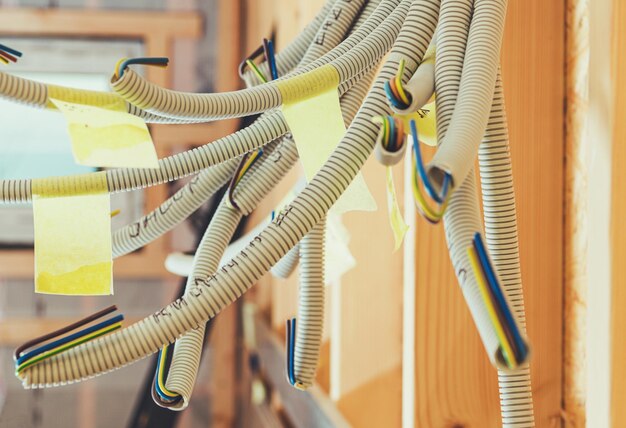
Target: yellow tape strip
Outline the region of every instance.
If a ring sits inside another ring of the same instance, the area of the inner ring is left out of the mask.
[[[436,55],[436,46],[434,45],[430,45],[426,52],[422,61],[421,64],[433,64],[435,63]]]
[[[93,105],[81,104],[50,98],[51,102],[62,112],[68,123],[74,157],[78,164],[97,167],[130,168],[158,168],[158,158],[148,129],[143,119],[126,112],[126,103],[121,99],[114,99],[111,104]]]
[[[57,109],[57,107],[50,99],[54,99],[77,104],[99,106],[122,105],[126,112],[126,104],[122,97],[113,92],[102,92],[71,88],[53,85],[47,85],[48,102],[47,107],[51,109]]]
[[[320,169],[340,142],[346,132],[338,96],[339,75],[336,69],[330,65],[326,65],[312,72],[276,84],[281,93],[283,101],[282,111],[296,143],[300,158],[307,180],[311,180]],[[376,203],[369,191],[362,175],[359,173],[333,207],[333,212],[340,213],[357,210],[368,211],[376,211]]]
[[[32,186],[35,235],[35,291],[39,293],[73,295],[112,295],[112,257],[110,203],[105,172],[93,174],[33,180]]]
[[[398,202],[393,177],[392,167],[387,167],[386,170],[387,198],[389,221],[394,237],[394,252],[398,250],[402,244],[405,235],[409,228],[409,226],[404,221]]]
[[[282,100],[285,105],[308,99],[306,98],[316,97],[332,89],[336,91],[339,85],[339,75],[336,69],[332,65],[328,64],[309,72],[284,80],[275,82],[281,94]]]

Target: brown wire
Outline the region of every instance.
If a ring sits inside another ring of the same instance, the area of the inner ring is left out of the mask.
[[[14,357],[16,361],[24,351],[29,348],[59,336],[89,323],[117,310],[117,305],[113,305],[89,316],[72,324],[37,338],[31,340],[18,347],[15,351]]]

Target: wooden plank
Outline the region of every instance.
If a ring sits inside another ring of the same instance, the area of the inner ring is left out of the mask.
[[[623,309],[626,302],[626,268],[624,262],[626,255],[626,227],[624,220],[626,213],[626,203],[623,196],[626,191],[626,125],[622,119],[626,114],[626,100],[623,95],[626,91],[626,57],[624,53],[626,49],[626,5],[621,1],[613,0],[613,17],[612,76],[614,80],[613,92],[614,104],[613,116],[615,120],[613,129],[612,148],[611,233],[611,271],[611,325],[610,338],[611,342],[610,369],[611,388],[610,393],[610,405],[611,427],[618,427],[623,426],[626,416],[626,409],[624,405],[626,398],[626,369],[623,363],[626,358],[626,339],[623,334],[626,326],[626,315]]]
[[[218,24],[217,33],[219,36],[218,42],[219,60],[217,61],[216,88],[218,92],[232,91],[241,88],[241,82],[237,70],[242,57],[241,47],[242,49],[241,26],[240,18],[241,12],[241,0],[220,0],[218,6]]]
[[[536,426],[548,426],[559,419],[562,405],[563,279],[564,131],[564,49],[565,17],[564,2],[533,1],[510,2],[503,47],[502,67],[511,141],[511,150],[518,210],[520,250],[526,307],[528,334],[533,346],[533,356],[531,363]]]
[[[549,426],[559,418],[561,405],[562,306],[563,234],[562,230],[563,196],[563,93],[564,9],[562,3],[534,0],[525,2],[510,2],[502,54],[502,66],[510,130],[518,212],[521,257],[529,335],[533,347],[532,372],[537,426]],[[497,382],[495,369],[490,366],[454,277],[441,227],[434,228],[419,218],[416,232],[415,355],[415,426],[469,426],[492,427],[500,426]]]
[[[90,35],[92,37],[108,37],[143,38],[156,32],[164,35],[168,38],[175,37],[199,38],[202,34],[202,20],[196,12],[116,11],[100,9],[96,10],[83,9],[3,8],[0,17],[0,27],[3,33],[11,35],[27,35],[40,37],[44,35],[53,36]]]
[[[580,427],[585,425],[585,406],[587,377],[586,364],[587,301],[587,244],[588,240],[587,219],[588,180],[587,157],[590,141],[585,134],[585,128],[588,104],[589,30],[589,8],[587,0],[568,0],[566,18],[566,106],[565,193],[564,267],[564,333],[563,378],[564,422],[566,427]]]
[[[331,397],[336,401],[348,421],[356,426],[373,427],[386,420],[389,426],[400,426],[402,411],[401,389],[402,339],[403,258],[401,251],[395,252],[386,206],[386,190],[385,169],[372,156],[366,164],[363,173],[369,188],[378,205],[378,212],[353,212],[345,214],[343,222],[350,233],[350,249],[358,264],[344,276],[339,283],[331,287],[331,369]],[[398,194],[403,195],[403,165],[394,168],[394,176]],[[384,394],[380,388],[381,384],[386,386]],[[363,401],[354,397],[371,398]]]

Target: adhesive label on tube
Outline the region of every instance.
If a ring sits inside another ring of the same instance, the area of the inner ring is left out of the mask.
[[[112,98],[110,104],[93,105],[81,104],[50,98],[51,102],[62,112],[66,119],[72,144],[72,148],[75,160],[78,164],[97,167],[130,168],[158,168],[158,158],[148,129],[143,119],[127,113],[125,102],[121,99]]]
[[[340,106],[338,92],[339,78],[335,68],[329,65],[316,69],[312,79],[303,75],[292,80],[277,83],[283,99],[282,111],[295,141],[307,181],[311,180],[320,169],[340,142],[346,131]],[[368,189],[363,177],[360,172],[332,208],[333,212],[340,213],[351,211],[376,211],[376,202]]]
[[[87,175],[33,180],[32,186],[35,239],[35,290],[38,293],[68,295],[112,295],[112,257],[110,203],[105,172]]]
[[[398,250],[402,244],[405,235],[409,228],[404,220],[398,203],[397,196],[393,179],[392,167],[387,167],[386,170],[387,198],[389,221],[394,237],[394,252]]]

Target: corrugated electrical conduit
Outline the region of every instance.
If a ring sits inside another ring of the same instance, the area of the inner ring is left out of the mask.
[[[443,218],[450,256],[458,281],[486,351],[492,363],[503,366],[503,362],[498,360],[500,345],[481,296],[479,288],[473,273],[466,249],[471,245],[475,232],[482,232],[474,175],[470,175],[467,180],[457,183],[458,187],[451,196],[450,202]],[[443,0],[437,36],[437,53],[435,63],[435,76],[437,111],[437,132],[439,144],[458,145],[457,141],[448,140],[448,127],[454,120],[453,112],[462,107],[457,101],[464,64],[465,49],[472,12],[473,0]],[[472,164],[474,158],[470,158],[465,161]]]
[[[511,220],[515,231],[515,208],[506,135],[506,123],[504,119],[504,105],[500,88],[500,94],[496,93],[486,135],[481,146],[481,174],[487,236],[502,236],[501,230],[505,229],[505,241],[498,252],[492,237],[489,247],[495,266],[502,275],[504,289],[516,313],[518,320],[523,327],[523,305],[516,233],[511,233]],[[450,138],[446,128],[453,118],[452,112],[458,108],[454,99],[459,87],[461,71],[466,72],[463,63],[465,39],[472,18],[472,1],[452,2],[443,0],[438,38],[436,66],[438,135],[440,139]],[[468,176],[454,193],[444,219],[452,261],[470,308],[480,306],[480,297],[476,290],[476,284],[464,249],[471,245],[474,234],[482,230],[476,192],[474,172],[471,168]],[[503,425],[507,427],[534,427],[530,379],[528,366],[524,364],[516,371],[505,369],[501,359],[501,350],[486,349],[498,367]],[[488,321],[475,318],[479,331],[486,330],[486,326],[480,327]],[[508,206],[502,206],[502,201],[513,202]],[[502,195],[503,185],[509,194]],[[488,333],[481,333],[483,340]],[[468,163],[473,163],[473,155]],[[514,272],[512,279],[509,272]],[[511,257],[510,251],[516,253]],[[487,141],[491,147],[485,146]],[[503,159],[504,152],[508,156]]]
[[[300,266],[299,277],[300,281],[297,325],[296,329],[296,319],[289,320],[287,331],[294,328],[295,332],[287,337],[287,378],[294,387],[304,390],[312,386],[314,381],[321,348],[325,313],[324,297],[325,291],[325,246],[326,220],[324,216],[303,239],[298,246],[300,251]],[[340,99],[345,125],[349,126],[357,112],[365,97],[373,79],[373,73],[369,72],[362,78]],[[356,24],[355,29],[369,16],[370,8],[375,7],[377,2],[372,2],[365,9]],[[312,50],[318,57],[326,52],[317,45]],[[306,55],[304,62],[309,59]]]
[[[427,167],[429,178],[441,188],[445,172],[451,175],[453,188],[461,185],[474,165],[470,160],[474,158],[486,127],[492,100],[496,77],[499,65],[500,49],[506,11],[506,0],[476,0],[468,36],[465,46],[465,56],[462,64],[463,68],[458,95],[447,132],[432,160]]]
[[[152,170],[136,169],[123,169],[107,170],[106,175],[109,192],[113,193],[142,188],[178,179],[252,151],[287,133],[288,129],[283,116],[278,110],[273,110],[263,115],[263,120],[257,120],[249,127],[209,144],[159,160],[160,168]],[[389,0],[391,5],[386,2],[381,3],[375,12],[383,12],[385,25],[378,25],[375,30],[380,36],[380,41],[370,40],[377,47],[371,57],[364,59],[364,64],[371,64],[379,60],[378,51],[388,48],[398,31],[409,2],[403,1],[393,10],[394,0]],[[0,181],[0,201],[5,202],[27,202],[31,200],[31,179]],[[289,79],[282,81],[281,87],[285,88],[294,85],[308,85],[312,93],[315,87],[304,76],[298,76],[295,80]],[[261,102],[269,108],[278,106],[272,102]],[[94,175],[78,177],[82,180],[87,180]],[[372,22],[373,14],[365,23]],[[257,87],[260,88],[271,84],[269,83]],[[325,67],[326,73],[332,70]],[[391,6],[391,10],[384,6]],[[353,66],[358,69],[362,66]]]
[[[384,0],[366,22],[340,44],[322,57],[287,76],[261,85],[233,92],[208,94],[186,93],[166,89],[150,83],[129,69],[118,79],[111,82],[113,90],[129,102],[150,112],[169,117],[188,118],[203,118],[209,120],[225,119],[260,113],[282,105],[282,95],[278,85],[286,79],[292,82],[313,81],[324,78],[329,66],[334,68],[339,73],[340,93],[344,93],[351,80],[358,77],[368,70],[368,65],[378,61],[391,47],[403,18],[402,11],[406,12],[407,3],[394,0]],[[315,86],[309,86],[313,91]]]
[[[242,294],[292,247],[317,224],[355,176],[371,153],[378,133],[378,127],[371,123],[371,117],[389,113],[382,85],[393,76],[401,58],[406,60],[405,81],[415,71],[417,64],[413,58],[421,60],[432,37],[438,16],[439,2],[434,0],[420,0],[413,3],[409,16],[379,77],[341,143],[321,169],[300,194],[236,257],[220,269],[193,293],[183,299],[179,299],[151,316],[115,333],[74,348],[21,371],[20,377],[26,387],[44,387],[85,379],[124,366],[157,351],[161,347],[211,318]]]
[[[0,96],[16,102],[40,108],[55,108],[49,98],[54,98],[79,104],[102,105],[114,104],[120,99],[118,95],[111,93],[78,89],[43,83],[0,72]],[[321,25],[329,14],[337,0],[329,0],[311,22],[298,36],[276,55],[277,66],[280,73],[285,74],[293,69],[300,61],[308,48]],[[204,120],[182,119],[170,118],[149,113],[127,102],[128,112],[142,118],[148,123],[187,123],[204,122]],[[267,64],[263,63],[259,68],[267,73]],[[248,70],[243,73],[247,76],[251,76],[252,72]]]
[[[214,217],[197,250],[191,274],[188,278],[186,293],[193,292],[193,288],[217,270],[220,260],[242,216],[250,213],[264,196],[280,181],[297,160],[298,155],[293,140],[288,137],[283,137],[266,146],[262,155],[245,174],[237,184],[232,194],[232,202],[229,195],[222,200]],[[155,395],[158,404],[176,410],[181,410],[187,407],[195,382],[203,346],[204,324],[197,329],[187,333],[176,341],[170,369],[165,386],[167,390],[177,394],[182,398],[172,403],[163,402]],[[344,38],[348,24],[328,26],[333,30],[327,33],[337,36],[329,40]],[[347,113],[351,119],[356,113],[356,109]],[[342,15],[352,20],[353,16],[346,13]],[[236,201],[237,209],[230,206]],[[318,49],[314,55],[324,53]],[[341,8],[341,0],[336,5]],[[353,12],[358,13],[360,7]],[[302,62],[307,61],[306,55]]]
[[[501,284],[524,335],[526,334],[526,324],[517,232],[516,209],[504,97],[501,78],[498,73],[494,98],[486,131],[479,149],[479,159],[486,242],[494,265],[500,275]],[[502,422],[504,427],[535,427],[534,420],[531,379],[529,364],[524,364],[515,371],[499,369],[498,374],[500,398],[502,413]]]

